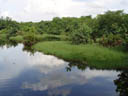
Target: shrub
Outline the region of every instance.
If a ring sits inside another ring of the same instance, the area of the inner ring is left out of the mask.
[[[126,37],[124,41],[125,41],[124,44],[126,50],[128,50],[128,37]]]
[[[28,34],[23,37],[24,39],[24,43],[23,41],[24,45],[29,46],[31,46],[36,43],[35,39],[34,34]]]
[[[99,43],[103,45],[104,46],[110,47],[119,46],[123,44],[123,40],[119,34],[113,35],[115,34],[111,34],[107,35],[103,35],[101,39],[100,38]]]
[[[83,24],[79,29],[75,30],[71,35],[71,39],[72,43],[77,44],[85,43],[83,44],[88,43],[91,41],[91,36],[90,35],[92,31],[92,29],[86,25],[83,26]]]

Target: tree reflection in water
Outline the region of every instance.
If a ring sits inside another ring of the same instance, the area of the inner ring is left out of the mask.
[[[32,54],[30,55],[34,55],[34,54],[36,51],[30,46],[26,46],[24,45],[23,51],[27,51],[27,52]]]
[[[66,69],[67,71],[71,71],[72,67],[76,67],[80,70],[84,71],[87,67],[87,64],[85,63],[81,63],[83,64],[76,62],[71,62],[68,64],[68,68],[67,66]]]
[[[120,95],[118,96],[128,96],[128,70],[126,70],[122,71],[118,76],[118,79],[114,80],[115,85],[117,86],[116,91],[119,92]]]
[[[116,77],[118,77],[115,81],[114,79],[114,83],[116,87],[116,92],[119,93],[119,96],[128,96],[128,71],[126,68],[125,70],[121,69],[112,68],[111,70],[118,70],[116,71],[122,72]],[[69,63],[68,67],[66,67],[67,71],[71,71],[72,69],[72,67],[76,67],[81,70],[85,70],[87,68],[87,64],[73,63]],[[107,69],[104,68],[100,69],[101,70],[109,70],[111,69]],[[93,69],[97,69],[95,68],[90,68]],[[124,71],[121,71],[122,70]]]

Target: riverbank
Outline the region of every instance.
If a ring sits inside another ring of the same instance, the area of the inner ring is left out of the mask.
[[[103,47],[95,44],[79,45],[73,45],[69,43],[71,42],[59,41],[48,41],[44,42],[40,42],[34,45],[33,48],[38,51],[43,52],[43,53],[53,55],[68,61],[75,62],[86,63],[88,65],[100,68],[101,66],[103,69],[103,66],[107,66],[111,68],[112,67],[116,65],[117,68],[124,67],[126,67],[127,63],[127,57],[128,55],[126,53]]]

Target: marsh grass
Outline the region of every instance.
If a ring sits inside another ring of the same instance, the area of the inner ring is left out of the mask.
[[[24,38],[23,40],[23,36],[17,36],[13,37],[10,37],[10,40],[16,42],[16,43],[20,43],[23,42]]]
[[[0,43],[3,42],[7,41],[7,35],[5,34],[0,34]]]
[[[65,35],[54,35],[48,34],[44,34],[42,35],[43,41],[65,41],[69,40],[69,37]]]
[[[33,48],[37,50],[46,54],[54,55],[65,60],[75,62],[85,63],[90,66],[99,68],[102,67],[102,68],[106,66],[107,68],[111,67],[109,68],[116,66],[114,67],[121,68],[119,67],[124,67],[128,66],[127,62],[128,60],[127,55],[128,57],[128,55],[123,52],[108,48],[103,47],[95,44],[79,45],[73,45],[69,43],[71,42],[59,41],[48,41],[44,42],[41,42],[34,45]]]

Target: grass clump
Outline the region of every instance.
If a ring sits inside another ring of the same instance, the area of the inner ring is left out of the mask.
[[[10,41],[17,42],[15,43],[19,43],[23,42],[24,38],[23,40],[23,36],[22,36],[18,35],[20,36],[10,37]]]
[[[7,42],[7,35],[5,34],[0,34],[0,45],[6,42]]]

